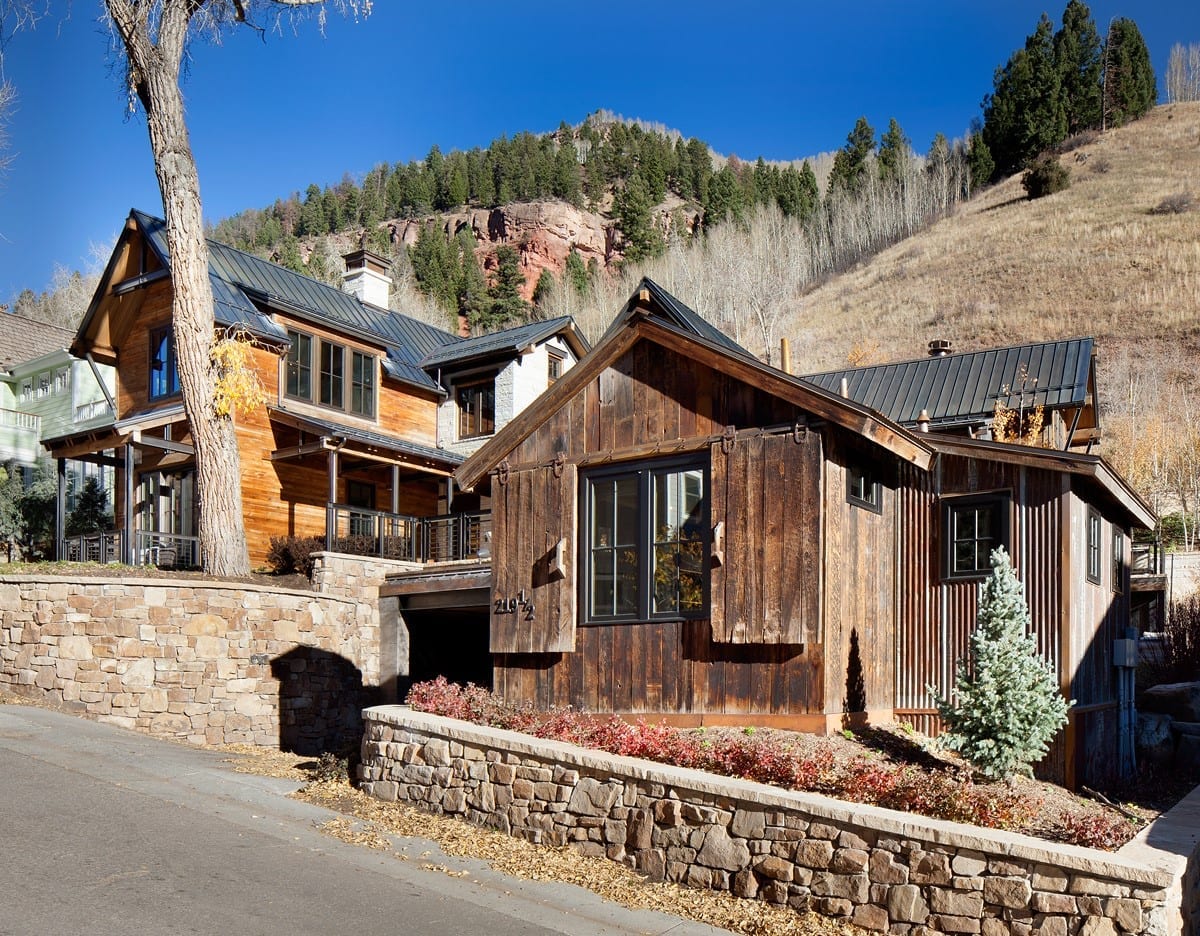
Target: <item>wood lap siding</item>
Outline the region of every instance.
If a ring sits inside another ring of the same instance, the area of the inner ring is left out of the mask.
[[[549,653],[575,650],[575,577],[577,476],[574,464],[564,464],[557,473],[554,468],[539,468],[513,472],[504,480],[494,477],[492,487],[493,535],[497,554],[507,559],[494,567],[493,576],[490,645],[493,653]],[[501,603],[523,596],[526,602],[513,610],[501,607]],[[565,570],[557,571],[554,565],[560,541]]]
[[[724,442],[713,445],[711,451],[712,523],[725,523],[725,560],[711,569],[710,579],[712,640],[737,644],[808,644],[820,641],[820,574],[819,567],[821,438],[816,432],[806,432],[799,440],[791,434],[741,439],[727,449]]]

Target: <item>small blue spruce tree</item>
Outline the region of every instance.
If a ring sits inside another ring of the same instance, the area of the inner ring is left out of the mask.
[[[977,621],[967,656],[958,661],[953,699],[943,698],[934,686],[929,691],[938,698],[937,707],[947,730],[939,741],[945,747],[958,751],[982,774],[993,779],[1010,779],[1015,773],[1030,774],[1032,765],[1044,756],[1053,737],[1067,721],[1068,702],[1061,696],[1052,667],[1039,653],[1022,587],[1003,548],[991,553],[992,575],[981,587]]]

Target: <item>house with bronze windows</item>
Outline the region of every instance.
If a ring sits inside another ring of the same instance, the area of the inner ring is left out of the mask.
[[[1155,523],[1151,510],[1103,459],[1072,444],[1047,448],[1000,443],[971,432],[905,424],[879,402],[863,403],[838,378],[831,387],[763,365],[648,278],[634,292],[609,330],[588,355],[453,471],[458,488],[489,491],[492,510],[491,575],[485,639],[494,688],[508,699],[690,724],[756,724],[827,732],[861,720],[906,722],[929,733],[940,729],[928,686],[949,688],[975,622],[979,588],[994,548],[1007,548],[1025,588],[1040,649],[1055,669],[1064,695],[1074,701],[1070,722],[1039,769],[1071,785],[1098,781],[1127,765],[1132,748],[1128,641],[1131,531]],[[1043,379],[1082,380],[1087,390],[1053,426],[1063,442],[1080,443],[1098,432],[1089,347],[1081,346]],[[997,380],[967,366],[931,386],[953,400],[956,379]],[[918,412],[943,414],[947,406],[918,398]]]
[[[263,406],[235,418],[240,460],[244,521],[252,565],[264,565],[273,537],[322,537],[327,548],[417,562],[473,556],[485,538],[487,515],[478,495],[459,496],[452,478],[468,452],[495,433],[522,404],[568,373],[587,347],[569,317],[540,322],[467,340],[389,309],[387,263],[366,249],[349,254],[343,290],[215,242],[208,243],[217,335],[239,334],[253,345],[252,366],[267,397]],[[115,530],[84,543],[59,535],[61,558],[99,558],[174,566],[198,565],[194,452],[176,370],[171,314],[173,287],[164,221],[132,211],[70,348],[76,358],[112,368],[116,376],[106,419],[70,426],[43,441],[53,457],[110,465],[115,473]]]

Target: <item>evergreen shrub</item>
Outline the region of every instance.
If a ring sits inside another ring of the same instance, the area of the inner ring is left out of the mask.
[[[1070,184],[1070,170],[1061,164],[1055,155],[1044,154],[1036,159],[1022,177],[1022,184],[1030,200],[1053,194],[1068,188]]]
[[[995,779],[1008,779],[1017,773],[1030,774],[1032,765],[1045,755],[1054,736],[1067,721],[1068,702],[1061,696],[1053,668],[1039,653],[1022,587],[1003,547],[991,553],[992,574],[981,586],[976,628],[971,636],[968,654],[958,661],[953,698],[938,698],[937,707],[947,730],[938,743],[961,754],[983,775]],[[940,695],[933,686],[930,694]]]

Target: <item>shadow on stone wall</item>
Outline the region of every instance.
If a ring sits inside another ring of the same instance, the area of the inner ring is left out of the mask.
[[[358,744],[362,732],[361,709],[372,702],[370,693],[363,685],[362,672],[350,662],[337,654],[315,647],[299,646],[271,660],[271,672],[279,684],[279,749],[306,756],[317,756],[325,752],[340,752]]]

